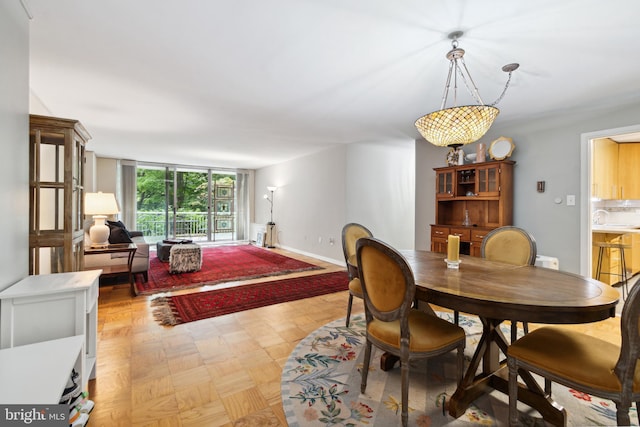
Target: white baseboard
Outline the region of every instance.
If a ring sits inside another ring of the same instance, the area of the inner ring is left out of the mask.
[[[326,257],[292,248],[285,246],[277,246],[280,248],[292,252],[311,257],[340,266],[346,268],[345,260],[337,260]]]

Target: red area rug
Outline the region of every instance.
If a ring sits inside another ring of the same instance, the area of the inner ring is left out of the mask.
[[[139,274],[136,278],[136,286],[139,295],[178,290],[226,282],[270,276],[274,276],[309,270],[322,269],[321,267],[291,258],[266,249],[250,245],[202,247],[202,266],[200,271],[191,273],[169,274],[169,263],[161,262],[153,251],[150,255],[150,265],[148,273],[148,282],[143,282]]]
[[[167,297],[161,297],[154,299],[151,303],[154,307],[154,317],[163,325],[172,326],[178,324],[219,316],[245,310],[347,290],[348,286],[348,274],[344,271],[335,272],[245,285],[228,288]]]

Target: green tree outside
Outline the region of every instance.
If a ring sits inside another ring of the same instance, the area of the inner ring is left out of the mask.
[[[137,168],[137,212],[153,212],[164,211],[166,199],[172,202],[173,183],[171,179],[174,171],[170,171],[167,178],[165,170]],[[208,203],[208,185],[206,172],[184,172],[178,171],[176,175],[177,183],[177,202],[178,212],[207,212]],[[235,181],[235,175],[212,174],[212,178],[215,185],[233,185]]]

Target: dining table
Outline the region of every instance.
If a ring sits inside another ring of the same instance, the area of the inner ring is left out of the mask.
[[[597,280],[568,272],[529,265],[519,266],[491,261],[484,258],[460,255],[459,269],[448,268],[445,260],[446,254],[419,250],[405,250],[401,252],[413,270],[416,286],[416,299],[429,304],[419,303],[420,307],[432,311],[430,304],[478,316],[482,323],[482,334],[461,382],[449,401],[449,414],[456,418],[462,415],[473,401],[482,395],[497,390],[508,395],[508,374],[506,366],[506,355],[509,343],[500,328],[501,322],[514,320],[522,322],[545,324],[577,324],[601,321],[616,315],[616,309],[620,296],[617,290]],[[550,392],[542,388],[530,374],[520,371],[518,399],[537,410],[545,420],[555,425],[566,425],[566,411],[551,399]],[[391,368],[393,361],[386,362],[382,359],[383,369]]]

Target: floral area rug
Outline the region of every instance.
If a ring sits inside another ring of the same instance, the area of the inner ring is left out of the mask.
[[[388,372],[379,369],[379,359],[383,352],[373,347],[366,394],[360,394],[361,372],[364,354],[365,332],[365,315],[352,316],[350,328],[346,328],[344,319],[334,321],[315,331],[300,342],[289,357],[283,369],[281,388],[283,405],[289,427],[336,426],[389,426],[400,425],[401,400],[400,371],[399,366]],[[443,356],[412,364],[410,372],[409,413],[409,426],[467,426],[471,425],[508,426],[508,397],[496,391],[478,398],[458,420],[448,415],[448,400],[455,390],[455,351]],[[552,389],[554,399],[567,409],[569,426],[615,425],[615,406],[613,402],[575,391],[554,383]],[[469,360],[480,338],[482,327],[478,318],[460,315],[460,325],[466,330],[467,338],[465,357]],[[519,403],[520,423],[526,426],[548,426],[537,412]],[[636,407],[631,408],[631,421],[637,425]],[[452,314],[437,312],[440,317],[453,321]],[[509,325],[503,325],[503,332],[509,337]]]
[[[227,246],[202,247],[202,265],[200,271],[187,273],[171,274],[169,270],[169,263],[160,261],[154,251],[150,255],[150,263],[147,282],[143,282],[140,275],[136,275],[136,285],[139,295],[145,295],[163,292],[192,288],[206,285],[271,276],[285,275],[294,272],[322,269],[321,267],[279,254],[270,250],[250,245],[231,245]]]

